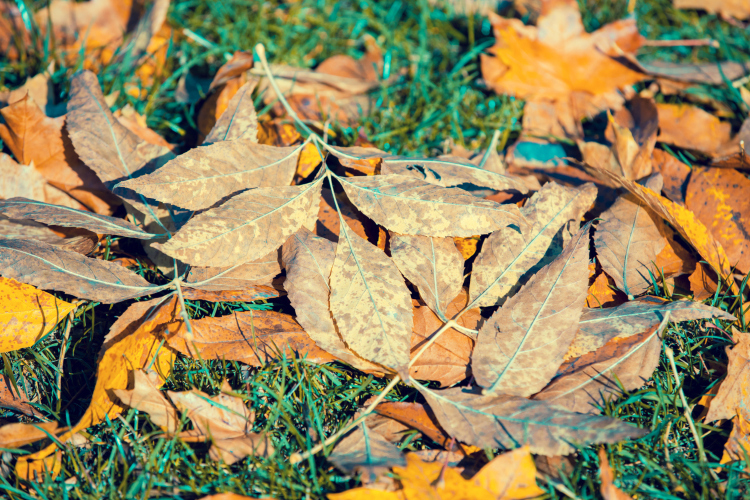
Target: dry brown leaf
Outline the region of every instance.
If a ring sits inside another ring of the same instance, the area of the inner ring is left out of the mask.
[[[199,132],[199,144],[206,138],[221,116],[228,109],[229,103],[241,87],[248,82],[250,78],[245,74],[253,65],[253,57],[251,53],[238,51],[234,53],[231,59],[219,68],[209,88],[211,93],[200,109],[197,121]]]
[[[572,453],[575,449],[570,442],[609,443],[644,435],[647,431],[612,418],[570,412],[553,406],[545,401],[534,401],[518,396],[481,394],[466,388],[456,388],[440,390],[432,390],[414,382],[436,416],[439,423],[450,435],[463,442],[474,446],[511,448],[526,444],[534,454],[557,455]]]
[[[410,376],[417,379],[438,381],[442,387],[450,386],[468,377],[471,373],[469,366],[474,341],[465,334],[451,328],[446,331],[430,346],[410,368]],[[414,300],[415,305],[414,312],[414,323],[411,341],[411,350],[412,356],[418,352],[429,337],[443,326],[443,322],[430,308]],[[476,330],[482,320],[480,312],[478,308],[467,311],[457,321],[460,326],[470,330]],[[466,290],[462,290],[459,294],[446,308],[446,318],[452,318],[467,305],[468,297]]]
[[[674,8],[681,9],[698,9],[707,11],[710,14],[720,13],[722,17],[726,19],[733,17],[737,19],[746,19],[750,17],[750,5],[744,0],[673,0]]]
[[[724,84],[726,79],[731,80],[736,80],[742,77],[750,71],[750,63],[746,62],[727,61],[703,63],[681,62],[672,62],[660,60],[645,62],[630,58],[631,63],[635,61],[635,66],[645,72],[658,78],[659,83],[664,89],[664,83],[668,83],[670,86],[682,89],[686,88],[685,82],[701,83],[720,86]]]
[[[681,205],[685,205],[685,198],[687,185],[691,170],[690,167],[680,161],[670,154],[662,150],[653,150],[652,157],[654,170],[661,173],[663,181],[662,191],[670,200]]]
[[[614,473],[609,463],[606,451],[603,446],[598,452],[600,463],[599,473],[601,482],[600,491],[604,499],[605,500],[632,500],[632,497],[615,486],[613,482],[614,478]]]
[[[471,301],[479,299],[478,305],[486,306],[499,305],[540,269],[549,263],[562,252],[564,242],[570,238],[569,227],[577,228],[581,218],[594,202],[597,190],[593,184],[586,184],[578,188],[564,187],[554,182],[549,182],[543,186],[541,190],[533,195],[521,212],[526,221],[526,228],[522,227],[520,232],[512,227],[504,228],[491,234],[483,243],[481,252],[474,262],[470,289]]]
[[[748,385],[750,381],[750,334],[732,328],[732,334],[735,344],[731,349],[727,346],[726,351],[728,359],[728,366],[726,378],[722,382],[717,394],[712,400],[705,421],[709,423],[721,419],[731,419],[737,414],[737,410],[747,411],[746,403],[750,389]]]
[[[419,403],[395,402],[386,401],[379,404],[374,410],[377,414],[397,421],[407,426],[419,431],[437,444],[446,448],[450,447],[451,437],[441,428],[429,407]],[[463,450],[462,445],[455,443],[459,450]]]
[[[613,307],[604,309],[594,308],[584,308],[579,323],[579,329],[565,357],[566,360],[597,350],[612,340],[618,338],[626,338],[643,332],[659,324],[668,311],[670,315],[670,322],[674,323],[702,319],[718,319],[734,321],[736,317],[719,309],[698,302],[686,301],[680,301],[668,302],[662,299],[647,296]]]
[[[6,123],[0,125],[0,136],[19,161],[24,164],[33,164],[36,170],[54,187],[65,192],[74,199],[66,201],[63,192],[52,197],[53,193],[47,187],[45,198],[26,196],[34,199],[79,208],[85,207],[98,213],[109,214],[121,203],[116,196],[109,192],[91,169],[82,163],[72,146],[65,123],[66,117],[48,118],[27,95],[0,111]],[[22,192],[13,196],[25,196]]]
[[[553,377],[577,331],[578,323],[585,301],[587,288],[590,223],[588,223],[578,233],[558,257],[538,272],[518,293],[508,300],[485,324],[480,330],[472,359],[472,371],[478,384],[485,388],[487,393],[528,396],[541,390]]]
[[[171,149],[175,149],[175,147],[167,142],[163,137],[153,130],[148,127],[146,123],[146,116],[139,114],[129,103],[126,106],[115,111],[113,115],[117,118],[118,122],[141,139],[151,144],[167,147]]]
[[[645,204],[649,208],[670,223],[695,249],[708,264],[732,284],[732,290],[737,290],[737,286],[733,282],[730,262],[722,246],[692,212],[674,203],[645,187],[608,171],[591,166],[583,164],[584,169],[590,173],[603,179],[612,186],[623,187]]]
[[[379,249],[346,228],[340,235],[330,279],[330,309],[342,338],[349,348],[366,360],[385,366],[399,373],[403,379],[408,380],[409,347],[413,320],[410,293],[396,265]]]
[[[320,348],[354,367],[364,371],[383,371],[383,368],[368,362],[357,355],[348,348],[338,331],[329,310],[329,299],[330,293],[329,280],[336,253],[336,244],[313,234],[307,228],[302,228],[289,239],[282,248],[282,260],[286,273],[284,285],[296,314],[296,319],[312,339]]]
[[[501,205],[491,201],[478,198],[459,188],[445,188],[412,178],[396,174],[375,176],[338,178],[347,195],[354,205],[375,222],[397,233],[436,237],[453,236],[470,236],[478,234],[486,234],[511,224],[524,225],[518,207],[514,204]]]
[[[262,257],[248,263],[227,267],[192,267],[186,280],[186,286],[208,292],[219,292],[227,290],[245,290],[256,285],[271,285],[274,279],[281,271],[281,266],[279,260],[279,252],[275,250]]]
[[[31,346],[54,329],[57,324],[69,313],[75,309],[76,305],[66,302],[36,288],[5,277],[0,277],[0,352],[8,352]]]
[[[170,301],[160,298],[134,303],[115,321],[105,339],[98,357],[96,382],[90,404],[77,424],[59,438],[63,443],[80,431],[104,421],[106,417],[113,418],[121,413],[124,407],[114,400],[112,390],[128,388],[129,372],[149,366],[158,373],[162,383],[169,376],[174,358],[173,350],[160,345],[159,337],[168,323],[173,322],[178,314],[177,298],[173,295]],[[16,464],[16,471],[20,473],[38,466],[58,448],[55,443],[37,452],[21,457]]]
[[[750,180],[744,175],[734,169],[694,168],[687,189],[685,205],[704,224],[723,247],[731,264],[742,274],[750,272],[750,201],[746,194],[750,191]]]
[[[652,272],[655,276],[654,261],[667,243],[663,221],[659,216],[651,212],[645,204],[632,195],[627,194],[618,198],[613,205],[599,216],[604,220],[597,225],[594,242],[599,263],[606,274],[612,277],[618,288],[630,297],[642,294],[652,286]],[[657,176],[647,180],[646,186],[656,192],[661,192],[661,178]]]
[[[202,144],[207,145],[216,142],[241,139],[246,139],[257,144],[258,126],[258,121],[252,97],[252,93],[258,83],[258,79],[253,79],[241,87],[228,103],[227,108],[221,115]]]
[[[586,301],[586,306],[590,308],[611,307],[615,306],[627,301],[627,296],[616,288],[614,280],[604,272],[600,270],[597,275],[595,263],[589,263],[589,286]]]
[[[551,404],[574,412],[598,414],[605,401],[622,394],[622,388],[627,391],[639,388],[649,379],[659,363],[662,339],[657,335],[657,326],[650,330],[624,339],[620,338],[613,340],[596,351],[567,361],[558,369],[558,373],[548,386],[532,398],[536,400],[545,400]]]
[[[693,293],[693,299],[696,301],[702,301],[714,296],[716,291],[719,287],[717,277],[714,271],[701,262],[696,265],[695,271],[689,276],[688,280],[690,285],[690,289]]]
[[[454,300],[461,291],[464,279],[464,262],[461,254],[450,237],[440,238],[432,238],[424,236],[413,236],[391,233],[391,239],[390,250],[392,258],[403,275],[418,288],[422,300],[443,319],[447,320],[451,318],[446,311],[449,303]]]
[[[667,240],[667,244],[664,248],[657,256],[655,263],[657,269],[663,274],[665,278],[671,278],[687,274],[691,274],[695,269],[697,262],[692,253],[675,239],[675,233],[672,231],[668,231]]]
[[[250,310],[219,317],[209,317],[191,321],[192,340],[183,322],[171,328],[167,343],[170,347],[187,356],[204,359],[221,359],[231,361],[240,361],[252,366],[262,366],[285,355],[289,357],[298,356],[314,363],[326,363],[336,360],[333,356],[317,347],[293,317],[279,312],[262,310],[256,311]]]
[[[212,302],[251,302],[259,300],[264,300],[281,296],[283,294],[274,287],[265,285],[247,285],[244,289],[238,290],[232,290],[212,291],[189,288],[183,289],[183,295],[185,299],[194,300],[202,300]]]
[[[697,107],[683,104],[667,104],[659,103],[657,107],[659,114],[659,122],[660,132],[657,140],[665,143],[688,149],[696,150],[711,156],[723,156],[733,153],[739,149],[739,139],[731,136],[731,124],[720,120],[715,116]]]
[[[192,149],[170,161],[153,173],[120,183],[117,188],[131,189],[144,196],[192,210],[198,210],[208,208],[250,188],[280,186],[289,186],[294,175],[300,147],[279,147],[262,145],[248,138],[229,141],[221,141]]]
[[[174,258],[191,265],[200,266],[231,266],[253,261],[258,255],[264,255],[278,248],[293,234],[306,223],[317,207],[323,178],[302,186],[274,187],[265,187],[249,190],[232,198],[218,207],[196,215],[177,233],[164,244],[153,244],[155,248]]]
[[[56,435],[68,429],[66,428],[58,428],[57,422],[43,422],[39,423],[11,423],[0,426],[0,447],[8,449],[17,449],[25,445],[48,438],[50,434]]]
[[[15,387],[11,380],[6,374],[0,377],[0,408],[11,410],[31,417],[42,417],[43,415],[32,403],[24,390],[23,380],[16,380]],[[11,447],[0,444],[0,447],[11,448]]]
[[[359,236],[385,251],[385,231],[354,207],[344,193],[337,193],[335,201],[329,189],[323,188],[317,218],[313,232],[317,235],[334,242],[339,241],[340,229],[340,222],[339,213],[336,209],[337,203],[341,215],[350,230],[355,232]]]
[[[116,263],[96,259],[89,259],[75,252],[39,241],[0,239],[0,274],[28,284],[52,290],[59,290],[84,298],[105,303],[112,303],[153,293],[160,290],[140,276]]]
[[[361,473],[361,479],[365,484],[374,482],[380,476],[386,473],[389,467],[407,465],[404,455],[399,449],[377,433],[369,429],[365,422],[362,422],[338,443],[328,457],[328,460],[345,473],[352,475]]]
[[[209,455],[213,460],[220,460],[230,465],[250,455],[268,456],[274,451],[264,433],[255,433],[251,432],[255,414],[248,409],[242,399],[227,393],[231,392],[231,388],[225,381],[221,392],[214,397],[197,390],[178,392],[168,391],[168,395],[177,408],[184,412],[194,425],[195,430],[182,433],[185,437],[211,439],[212,443]]]
[[[180,420],[175,409],[159,390],[163,382],[160,378],[159,374],[153,371],[135,370],[133,374],[134,378],[134,386],[131,390],[119,389],[113,389],[112,391],[120,401],[124,405],[147,413],[153,423],[172,436],[178,429]]]
[[[539,17],[538,27],[525,26],[520,20],[502,18],[494,14],[490,15],[497,43],[489,50],[495,57],[481,55],[482,76],[492,89],[501,94],[510,94],[527,101],[524,117],[524,132],[532,134],[582,138],[583,132],[580,122],[585,116],[592,116],[603,109],[620,107],[624,100],[616,90],[642,80],[645,75],[630,69],[612,57],[620,51],[633,52],[641,45],[643,38],[639,35],[634,18],[611,23],[590,34],[585,33],[577,3],[573,1],[553,2]]]

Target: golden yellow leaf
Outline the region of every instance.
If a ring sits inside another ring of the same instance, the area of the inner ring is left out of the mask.
[[[8,278],[0,277],[0,352],[8,352],[31,346],[38,340],[48,333],[69,313],[75,309],[75,305],[59,299],[32,286],[24,284]]]

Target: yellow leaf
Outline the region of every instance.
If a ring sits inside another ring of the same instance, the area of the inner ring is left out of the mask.
[[[75,434],[87,428],[105,421],[106,417],[113,418],[121,413],[124,407],[110,396],[113,389],[127,389],[130,371],[151,367],[160,376],[160,386],[169,375],[174,357],[173,351],[167,345],[161,345],[159,335],[169,322],[173,321],[179,315],[175,297],[165,302],[163,298],[133,303],[112,326],[106,337],[99,356],[96,382],[90,405],[78,423],[66,433],[60,436],[59,440],[64,443]],[[53,444],[36,453],[19,458],[15,470],[22,476],[22,471],[31,470],[40,466],[34,464],[54,453],[57,445]]]
[[[321,155],[315,144],[311,142],[305,145],[305,146],[300,153],[296,172],[300,179],[304,179],[310,175],[321,162]]]
[[[56,298],[51,295],[32,286],[20,283],[12,279],[0,277],[0,352],[8,352],[31,346],[37,341],[48,333],[69,313],[75,309],[75,305]]]
[[[29,461],[19,459],[16,468],[16,472],[18,476],[29,481],[42,481],[46,472],[54,479],[61,472],[61,467],[62,451],[57,451],[56,453],[39,460]]]

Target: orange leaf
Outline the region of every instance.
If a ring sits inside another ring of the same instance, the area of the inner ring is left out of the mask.
[[[608,461],[606,452],[604,448],[600,448],[599,452],[601,485],[600,489],[601,493],[605,500],[632,500],[632,497],[628,495],[613,484],[614,475]]]

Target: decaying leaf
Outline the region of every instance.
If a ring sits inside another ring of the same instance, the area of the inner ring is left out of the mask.
[[[32,402],[25,390],[27,390],[24,386],[23,379],[14,381],[5,374],[0,377],[0,408],[6,409],[32,417],[42,417],[43,415]],[[1,444],[0,447],[7,447]],[[0,435],[3,433],[0,429]]]
[[[395,264],[379,249],[373,246],[350,230],[345,229],[340,236],[330,278],[330,310],[344,342],[358,355],[369,361],[391,368],[408,380],[407,367],[409,360],[409,347],[412,329],[412,311],[410,293]]]
[[[578,233],[558,257],[542,269],[515,295],[507,301],[485,324],[480,330],[472,359],[472,370],[477,383],[486,389],[487,393],[528,396],[541,390],[554,375],[575,335],[588,288],[589,229],[592,223],[588,223]]]
[[[341,218],[345,221],[348,228],[364,239],[384,250],[387,236],[385,230],[376,224],[355,207],[351,203],[344,193],[335,193],[335,199],[330,189],[323,188],[317,218],[315,222],[313,232],[317,235],[334,242],[338,242],[340,234]]]
[[[618,198],[612,206],[601,215],[602,222],[597,226],[594,241],[599,261],[604,272],[613,278],[618,288],[631,297],[645,292],[653,283],[654,263],[658,255],[667,243],[663,234],[663,223],[660,217],[653,213],[633,195],[626,195]],[[661,180],[658,176],[649,181],[646,185],[655,192],[661,192]]]
[[[252,188],[279,186],[289,186],[295,172],[300,147],[278,147],[262,145],[250,138],[241,138],[230,141],[222,141],[192,149],[170,161],[154,172],[119,184],[117,188],[134,190],[142,195],[191,210],[199,210],[208,208],[231,196]]]
[[[51,435],[55,436],[60,433],[65,431],[67,428],[58,428],[57,422],[44,422],[40,423],[12,423],[0,426],[0,447],[8,449],[17,449],[27,444],[42,440],[47,438]]]
[[[278,275],[281,271],[278,255],[278,251],[275,250],[254,261],[227,267],[191,267],[186,280],[186,286],[193,288],[208,291],[241,290],[256,285],[270,284],[274,277]]]
[[[396,402],[390,402],[386,401],[381,403],[376,407],[375,412],[379,415],[393,419],[407,426],[419,431],[439,445],[448,448],[450,445],[451,438],[440,426],[428,406],[418,403]],[[457,448],[462,449],[459,443]]]
[[[449,303],[460,293],[463,282],[464,261],[461,254],[450,237],[442,238],[432,238],[424,236],[415,236],[392,234],[390,248],[392,258],[403,275],[419,289],[420,295],[426,304],[442,318],[447,320],[446,311]]]
[[[744,175],[734,169],[696,168],[692,171],[685,199],[685,206],[695,214],[696,218],[704,224],[724,249],[731,265],[736,267],[739,272],[743,274],[750,272],[750,200],[746,195],[750,190],[750,180]]]
[[[336,244],[313,234],[307,228],[302,228],[289,239],[282,248],[282,259],[286,273],[284,285],[296,314],[296,319],[312,339],[320,348],[354,367],[363,370],[378,370],[378,366],[364,360],[348,349],[337,329],[328,307],[330,293],[329,280],[336,253]]]
[[[265,255],[281,246],[285,240],[305,224],[318,205],[322,180],[301,186],[257,188],[238,195],[218,207],[195,216],[175,235],[166,243],[154,246],[168,255],[188,264],[199,266],[230,266],[252,261],[259,255]]]
[[[0,213],[12,219],[29,219],[49,225],[87,229],[98,234],[109,234],[141,239],[149,239],[155,236],[145,232],[126,220],[58,205],[53,205],[20,197],[6,200],[0,200]]]
[[[531,134],[559,136],[582,137],[581,119],[604,109],[620,107],[625,101],[616,91],[643,79],[644,75],[630,69],[614,58],[618,51],[633,52],[641,45],[642,39],[632,18],[611,23],[590,34],[585,32],[577,2],[572,1],[558,1],[549,6],[538,19],[537,28],[526,26],[518,19],[508,19],[492,14],[490,18],[497,43],[488,51],[495,57],[482,55],[481,65],[483,77],[491,88],[500,94],[510,94],[527,101],[524,117],[524,130]],[[575,61],[574,69],[570,61]]]
[[[608,171],[584,164],[584,169],[593,175],[604,179],[613,186],[626,188],[630,193],[634,195],[650,209],[668,222],[686,239],[714,270],[728,280],[734,290],[738,289],[731,278],[731,264],[722,246],[692,212],[681,206],[676,204],[654,192],[646,187]]]
[[[659,103],[657,107],[659,114],[659,122],[660,132],[657,140],[665,143],[688,149],[696,150],[712,156],[723,156],[736,152],[739,148],[739,139],[733,139],[731,133],[731,123],[723,122],[715,116],[697,107],[683,104],[665,104]]]
[[[69,313],[75,309],[76,305],[66,302],[36,288],[4,277],[0,277],[0,352],[9,352],[30,346],[54,329],[57,324]]]
[[[614,473],[607,458],[607,454],[605,448],[601,447],[598,453],[600,462],[599,476],[600,474],[601,484],[600,491],[604,499],[605,500],[632,500],[632,497],[615,486],[613,482],[614,478]]]
[[[732,419],[740,409],[746,416],[748,410],[747,406],[750,378],[750,334],[733,329],[732,334],[736,344],[731,348],[726,348],[728,363],[727,375],[720,385],[717,395],[711,401],[708,413],[706,417],[706,423],[721,419]]]
[[[252,366],[261,366],[285,355],[289,357],[298,356],[311,362],[326,363],[335,360],[333,356],[317,347],[293,317],[279,312],[262,310],[256,311],[251,310],[218,317],[209,317],[191,321],[192,333],[191,339],[184,322],[170,328],[170,335],[167,339],[168,345],[184,355],[204,359],[222,359],[230,361],[240,361]]]
[[[377,433],[370,430],[364,421],[336,445],[328,459],[341,470],[348,474],[361,473],[363,482],[367,483],[375,481],[377,477],[387,472],[388,468],[395,466],[405,466],[406,462],[404,455],[400,450]]]
[[[615,287],[614,280],[601,270],[597,274],[596,263],[589,263],[589,286],[586,301],[586,306],[590,308],[599,308],[612,307],[618,305],[627,301],[628,297]]]
[[[538,192],[534,194],[521,212],[527,222],[520,232],[512,227],[504,228],[491,234],[484,242],[480,253],[473,265],[470,293],[472,301],[479,300],[478,305],[486,306],[499,305],[511,293],[515,291],[533,275],[560,254],[564,244],[570,237],[569,226],[578,224],[584,213],[593,204],[597,190],[593,184],[586,184],[578,188],[568,188],[550,181]]]
[[[142,277],[116,263],[86,258],[78,253],[39,241],[0,239],[0,275],[17,280],[21,282],[51,290],[59,290],[83,298],[106,303],[112,303],[157,292],[162,289],[149,283]]]
[[[387,175],[344,178],[338,178],[350,200],[366,215],[376,222],[397,233],[438,237],[451,236],[470,236],[478,234],[485,234],[512,224],[522,224],[522,219],[516,204],[501,205],[491,201],[478,198],[458,188],[444,188],[405,176],[394,174]]]
[[[532,453],[546,455],[561,455],[571,453],[575,448],[569,443],[609,443],[644,435],[647,431],[615,419],[571,412],[555,407],[544,401],[532,401],[522,397],[505,395],[482,395],[464,388],[445,389],[440,391],[429,389],[414,382],[427,401],[442,427],[452,436],[461,441],[475,446],[488,447],[512,448],[521,445],[528,445]]]
[[[243,85],[228,103],[227,108],[221,115],[202,144],[207,145],[217,142],[233,140],[246,139],[257,143],[258,127],[258,121],[252,97],[252,93],[257,85],[257,80],[254,79]]]
[[[264,300],[277,297],[283,294],[277,289],[272,286],[264,285],[246,285],[244,289],[238,290],[229,290],[213,291],[188,288],[183,289],[183,295],[185,299],[194,300],[202,300],[212,302],[252,302],[258,300]]]
[[[179,418],[175,409],[158,388],[163,384],[158,373],[152,371],[134,370],[133,374],[134,378],[134,386],[131,390],[119,389],[112,389],[114,393],[123,405],[148,413],[152,422],[169,434],[173,434],[177,431],[179,424]]]
[[[688,180],[691,173],[690,167],[673,156],[662,150],[654,150],[652,155],[654,170],[661,173],[663,181],[662,191],[670,200],[681,205],[685,205],[685,199]]]
[[[450,386],[468,377],[471,373],[469,365],[474,342],[468,335],[451,328],[446,331],[430,346],[410,368],[410,375],[414,378],[421,380],[431,380],[438,381],[442,387]],[[443,321],[428,307],[415,301],[413,330],[411,342],[411,351],[414,356],[429,338],[443,326]],[[467,311],[456,322],[467,331],[476,331],[482,319],[478,308]],[[447,306],[446,313],[448,318],[453,317],[467,305],[468,294],[463,289],[456,298]]]

